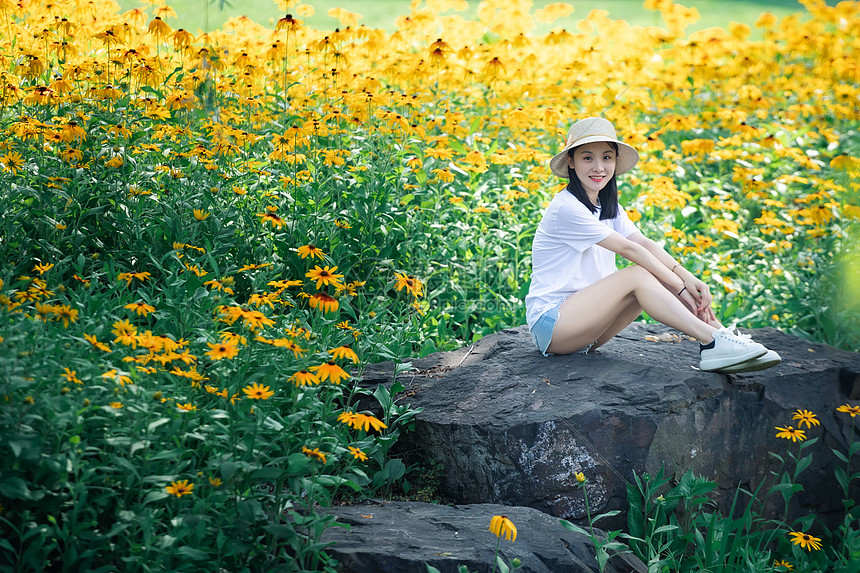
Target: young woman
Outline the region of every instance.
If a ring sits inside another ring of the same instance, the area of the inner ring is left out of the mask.
[[[535,235],[532,252],[533,266],[530,289],[526,297],[527,321],[537,347],[544,355],[587,352],[603,345],[644,312],[654,319],[700,340],[700,370],[734,372],[758,370],[775,365],[781,360],[778,354],[719,323],[711,307],[712,298],[708,286],[687,270],[659,245],[639,232],[618,203],[616,176],[632,169],[640,159],[636,149],[617,140],[614,126],[604,118],[587,118],[577,122],[570,128],[566,145],[550,162],[552,173],[570,180],[567,188],[555,196],[544,214]],[[617,254],[635,264],[617,271],[615,260]]]

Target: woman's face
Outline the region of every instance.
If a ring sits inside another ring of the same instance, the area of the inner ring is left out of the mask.
[[[597,194],[608,182],[615,173],[616,165],[616,150],[607,142],[595,142],[574,148],[568,159],[569,165],[573,168],[585,191],[590,194]]]

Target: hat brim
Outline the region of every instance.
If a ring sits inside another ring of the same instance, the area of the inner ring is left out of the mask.
[[[632,169],[639,162],[639,154],[633,147],[629,145],[602,135],[595,135],[580,139],[573,145],[569,145],[551,159],[550,164],[551,171],[556,175],[566,179],[569,177],[568,172],[568,153],[570,149],[591,143],[604,141],[618,144],[618,156],[616,162],[615,176],[624,173]]]

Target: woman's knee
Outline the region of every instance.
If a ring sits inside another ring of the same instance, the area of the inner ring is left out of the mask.
[[[637,283],[635,284],[642,284],[659,283],[658,279],[649,271],[640,265],[634,264],[619,271],[626,274],[628,279]]]

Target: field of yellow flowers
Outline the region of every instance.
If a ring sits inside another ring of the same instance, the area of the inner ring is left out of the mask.
[[[0,559],[0,569],[29,570],[320,570],[333,566],[317,540],[330,522],[314,510],[340,496],[389,494],[408,468],[389,451],[415,414],[395,400],[399,387],[362,388],[358,383],[364,364],[389,358],[409,369],[408,357],[451,348],[524,321],[522,299],[528,287],[531,239],[543,207],[561,184],[546,168],[574,118],[601,113],[614,122],[623,140],[642,150],[643,162],[620,186],[623,203],[646,235],[667,241],[688,267],[709,278],[724,314],[748,326],[770,325],[849,348],[860,348],[859,309],[848,295],[860,215],[858,111],[860,3],[804,2],[806,13],[781,19],[762,14],[758,41],[744,24],[684,33],[697,13],[669,0],[647,0],[646,7],[662,14],[663,27],[632,27],[595,9],[573,29],[533,35],[533,27],[570,13],[563,2],[532,11],[529,0],[483,0],[473,21],[447,14],[463,0],[429,0],[398,19],[395,34],[356,25],[356,14],[334,9],[342,27],[330,32],[310,29],[300,19],[311,8],[293,0],[278,0],[284,15],[271,30],[240,17],[201,37],[169,25],[173,10],[159,0],[121,14],[111,0],[0,1]]]

